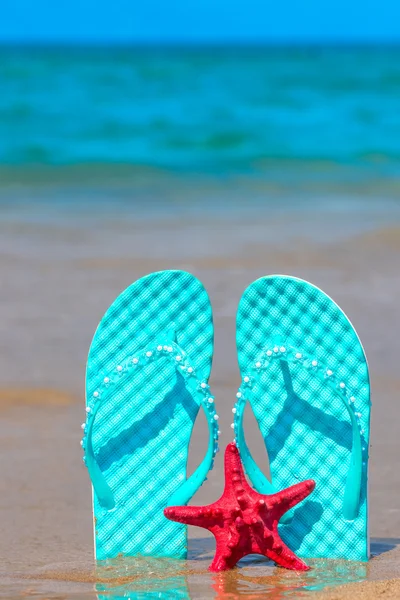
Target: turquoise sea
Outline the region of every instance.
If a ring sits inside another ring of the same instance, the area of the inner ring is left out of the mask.
[[[4,182],[23,180],[29,173],[49,178],[72,167],[71,177],[83,177],[86,171],[98,173],[104,179],[116,173],[155,174],[168,172],[179,176],[256,177],[282,184],[325,185],[363,186],[369,182],[391,185],[400,175],[400,47],[330,48],[319,47],[299,48],[252,47],[248,48],[97,48],[59,47],[33,48],[1,47],[0,55],[0,175]]]

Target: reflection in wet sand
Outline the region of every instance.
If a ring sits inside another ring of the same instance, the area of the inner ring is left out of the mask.
[[[286,570],[260,561],[259,566],[253,562],[248,567],[240,568],[230,573],[214,574],[213,587],[217,593],[215,598],[229,600],[244,597],[251,599],[262,598],[266,596],[274,600],[293,597],[298,597],[301,591],[314,592],[321,591],[325,588],[364,580],[367,574],[367,566],[362,563],[352,563],[344,561],[336,561],[317,560],[308,561],[313,570],[300,573]]]
[[[94,585],[98,600],[117,600],[121,598],[141,599],[148,598],[190,598],[187,582],[185,561],[164,558],[139,557],[135,558],[119,558],[98,563],[95,573],[98,582]]]
[[[173,577],[160,580],[152,580],[146,579],[140,580],[134,583],[115,587],[110,585],[96,584],[96,592],[98,600],[118,600],[124,598],[128,598],[138,600],[144,600],[148,598],[170,598],[189,599],[190,597],[186,578],[182,577]]]
[[[132,558],[120,558],[110,561],[105,561],[96,568],[95,576],[97,581],[95,588],[98,600],[117,600],[121,598],[141,599],[148,598],[185,598],[198,597],[198,591],[202,589],[202,597],[229,600],[233,600],[245,597],[251,600],[267,596],[274,600],[299,596],[299,592],[318,592],[328,587],[363,581],[367,576],[368,564],[343,561],[315,560],[310,562],[312,570],[303,574],[276,567],[262,557],[251,556],[241,561],[239,567],[231,571],[216,574],[206,571],[207,561],[199,560],[186,561],[167,559],[158,559],[146,557]]]

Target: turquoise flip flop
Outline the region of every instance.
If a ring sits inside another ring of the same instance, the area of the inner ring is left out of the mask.
[[[279,528],[281,537],[294,552],[304,558],[339,558],[366,561],[369,555],[368,512],[368,456],[370,425],[370,392],[368,366],[362,345],[351,323],[334,301],[312,284],[293,277],[276,275],[258,279],[245,290],[239,305],[237,319],[237,343],[239,367],[242,375],[242,384],[237,394],[237,403],[233,409],[235,436],[246,471],[254,486],[261,493],[272,493],[306,479],[315,479],[316,487],[312,497],[282,519]],[[271,482],[258,468],[246,444],[243,428],[243,414],[247,401],[251,406],[264,440],[270,462]]]
[[[202,284],[191,274],[180,271],[165,271],[151,274],[135,282],[118,297],[104,315],[95,333],[88,356],[86,378],[86,422],[82,425],[84,458],[93,487],[95,557],[99,560],[123,555],[128,556],[144,555],[182,558],[186,556],[186,527],[165,518],[163,512],[165,506],[186,504],[204,481],[213,464],[214,456],[218,448],[218,417],[208,384],[213,354],[213,325],[210,301]],[[208,447],[205,458],[188,480],[186,470],[190,437],[200,406],[205,412],[209,429]]]

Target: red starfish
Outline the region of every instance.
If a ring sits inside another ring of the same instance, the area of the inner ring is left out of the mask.
[[[174,521],[205,528],[212,532],[216,539],[216,554],[208,570],[217,572],[233,568],[240,559],[249,554],[263,554],[280,565],[289,569],[306,571],[310,568],[292,552],[282,541],[276,528],[282,515],[309,495],[315,487],[315,482],[311,480],[304,481],[272,495],[261,495],[250,487],[245,477],[238,450],[234,443],[230,443],[225,450],[224,464],[225,470],[225,487],[221,498],[214,503],[203,507],[187,506],[169,507],[164,510],[165,516]]]

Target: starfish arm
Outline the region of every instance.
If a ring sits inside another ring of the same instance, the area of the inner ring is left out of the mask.
[[[271,549],[267,549],[264,554],[266,556],[272,560],[278,565],[288,569],[300,571],[306,571],[311,568],[299,558],[278,538],[280,542],[276,541]]]
[[[229,443],[225,451],[224,460],[225,483],[223,496],[232,498],[240,494],[240,490],[244,493],[253,493],[252,489],[249,485],[246,479],[238,450],[234,443]]]
[[[216,541],[216,550],[214,558],[209,568],[209,571],[214,572],[218,572],[228,570],[233,568],[239,560],[243,557],[243,553],[238,549],[237,545],[239,541],[238,535],[234,542],[233,539],[227,541],[226,537],[214,533]]]
[[[176,506],[174,507],[168,507],[164,509],[164,515],[170,520],[190,525],[197,526],[209,529],[215,524],[219,517],[212,506],[196,507],[198,506]]]
[[[283,514],[303,500],[315,489],[315,482],[312,480],[306,480],[283,490],[270,496],[264,496],[267,505],[274,507],[274,511],[277,518],[279,520]]]

